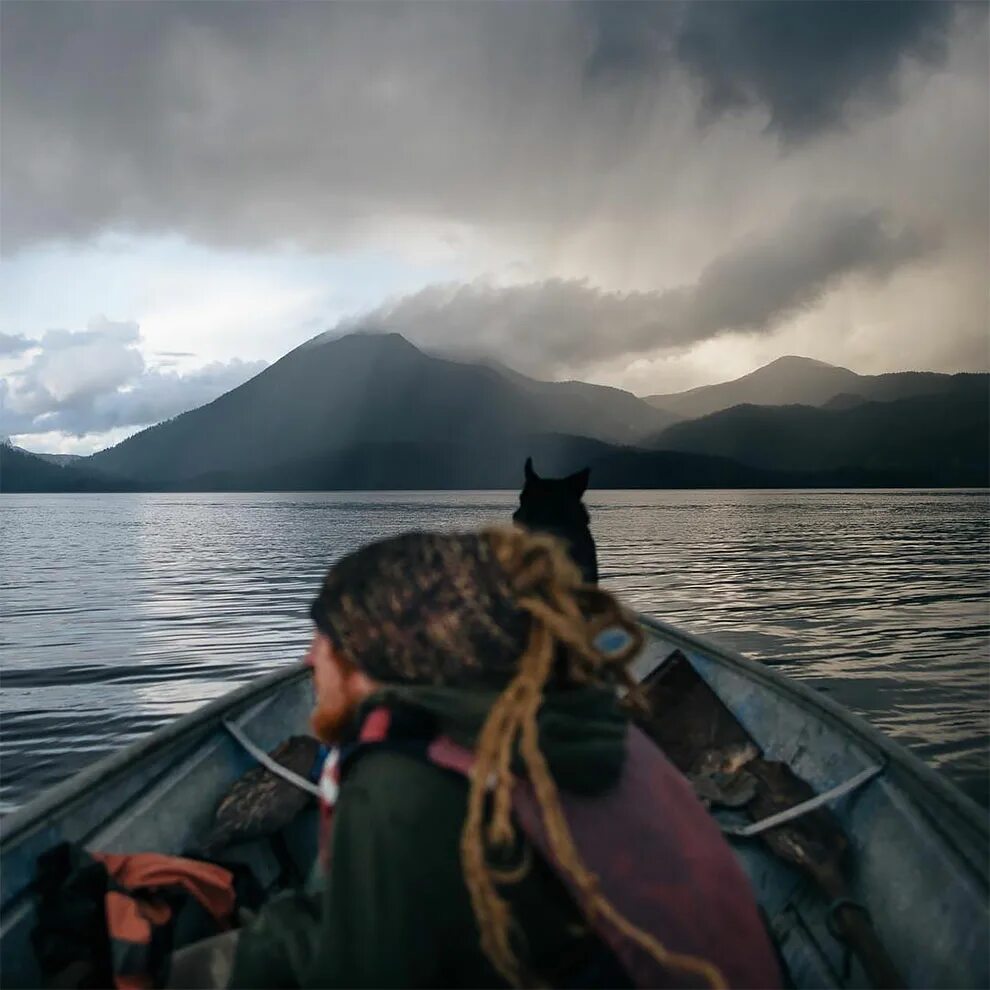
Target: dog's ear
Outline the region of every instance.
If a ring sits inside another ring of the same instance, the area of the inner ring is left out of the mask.
[[[588,487],[590,476],[590,468],[586,468],[569,476],[564,480],[572,491],[580,498],[586,491]]]
[[[527,457],[524,468],[526,482],[534,482],[540,480],[533,467],[532,457]]]

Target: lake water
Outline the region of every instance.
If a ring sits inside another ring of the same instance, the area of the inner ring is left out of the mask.
[[[329,561],[370,539],[412,528],[463,528],[508,521],[517,498],[513,492],[403,493],[3,495],[0,506],[0,810],[8,811],[89,763],[249,679],[300,657],[311,632],[306,611]],[[981,492],[725,492],[590,492],[588,497],[604,583],[635,607],[720,641],[820,688],[911,748],[984,804],[988,803],[988,726],[990,715],[990,493]]]

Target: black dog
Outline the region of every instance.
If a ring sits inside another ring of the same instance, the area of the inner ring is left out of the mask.
[[[525,465],[525,483],[520,495],[520,505],[513,516],[514,522],[530,530],[549,533],[559,537],[567,543],[571,557],[580,568],[586,583],[598,584],[598,573],[596,546],[589,527],[589,515],[581,500],[588,486],[590,469],[585,469],[562,479],[545,479],[538,476],[533,468],[532,458],[527,458]]]

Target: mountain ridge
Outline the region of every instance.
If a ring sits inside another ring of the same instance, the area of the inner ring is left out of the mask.
[[[136,487],[133,483],[79,467],[74,463],[60,463],[51,459],[52,455],[44,456],[27,451],[7,441],[0,441],[0,493],[77,492],[133,491]]]
[[[951,390],[953,380],[973,373],[952,373],[905,371],[863,376],[849,369],[789,354],[736,379],[674,393],[644,396],[644,401],[686,419],[692,419],[742,404],[770,406],[797,404],[822,406],[840,394],[859,395],[867,400],[888,401]]]
[[[768,470],[792,471],[831,470],[855,466],[880,470],[929,471],[934,476],[969,480],[944,483],[982,486],[987,484],[990,462],[990,374],[957,380],[953,391],[882,402],[870,401],[838,404],[829,408],[800,404],[781,406],[742,404],[669,426],[651,443],[654,448],[725,457]]]
[[[305,491],[518,490],[522,483],[524,458],[532,455],[539,469],[549,475],[565,475],[583,467],[591,467],[593,487],[600,489],[783,489],[937,487],[947,481],[927,471],[879,470],[852,466],[814,472],[787,472],[754,467],[725,458],[685,452],[610,445],[584,437],[551,435],[508,438],[488,449],[480,459],[474,449],[455,444],[403,443],[366,444],[331,452],[319,459],[276,463],[266,467],[235,472],[213,472],[180,482],[141,484],[60,467],[18,450],[21,462],[13,466],[0,460],[0,492],[229,491]],[[965,477],[947,479],[964,487]],[[39,479],[37,468],[47,473]]]
[[[672,422],[674,418],[627,393],[535,382],[524,387],[488,367],[461,364],[425,355],[399,336],[365,334],[304,343],[248,381],[210,403],[147,429],[87,459],[95,467],[127,477],[167,482],[215,471],[260,468],[273,461],[270,452],[277,450],[283,460],[299,459],[365,442],[432,442],[460,440],[484,444],[495,437],[530,432],[573,434],[589,433],[607,442],[634,442]]]
[[[678,395],[708,402],[732,398],[732,389],[756,390],[761,403],[743,402],[689,419],[654,407],[624,390],[577,381],[541,382],[494,362],[478,364],[422,352],[399,334],[363,333],[337,337],[320,334],[290,351],[255,377],[206,404],[151,427],[85,459],[48,455],[17,463],[27,483],[90,491],[93,485],[154,490],[336,489],[512,487],[525,456],[536,455],[546,473],[568,473],[588,463],[595,465],[597,487],[788,487],[829,484],[981,485],[985,483],[990,374],[909,372],[867,377],[817,360],[788,355],[732,382],[700,387]],[[764,404],[789,392],[805,402]],[[879,402],[871,392],[887,397],[907,392],[910,397]],[[68,460],[64,474],[45,474],[49,470]]]

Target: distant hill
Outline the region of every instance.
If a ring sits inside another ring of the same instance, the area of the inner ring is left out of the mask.
[[[183,490],[234,491],[520,489],[525,458],[532,455],[538,471],[547,475],[561,476],[590,465],[593,488],[809,488],[846,486],[890,487],[933,484],[927,473],[854,469],[820,472],[784,472],[751,467],[729,459],[700,454],[618,447],[584,437],[544,435],[503,439],[481,448],[450,443],[380,443],[359,445],[312,459],[280,463],[254,470],[210,473],[182,483]]]
[[[533,456],[539,470],[549,475],[566,474],[620,449],[590,438],[561,435],[541,435],[501,438],[482,445],[447,442],[379,442],[354,445],[315,457],[279,462],[259,468],[238,471],[210,472],[183,483],[184,487],[199,490],[401,490],[514,488],[522,486],[525,457]]]
[[[58,453],[49,453],[26,451],[44,460],[61,465],[71,465],[83,459],[85,455]]]
[[[826,409],[809,406],[767,406],[741,405],[669,427],[655,439],[654,446],[660,449],[725,457],[764,469],[799,472],[859,468],[875,471],[896,471],[929,478],[933,485],[986,486],[990,478],[990,375],[955,376],[954,391],[886,402],[839,403]]]
[[[584,437],[556,436],[506,438],[483,447],[443,443],[376,443],[357,445],[315,457],[238,471],[210,472],[182,481],[130,481],[66,467],[16,447],[0,446],[0,493],[65,493],[143,490],[222,491],[338,491],[515,489],[521,487],[525,457],[533,456],[539,470],[549,476],[564,475],[591,464],[596,488],[788,487],[793,480],[781,473],[749,468],[722,458],[617,447]]]
[[[9,438],[0,439],[0,445],[39,458],[48,462],[60,465],[70,465],[74,462],[81,460],[88,455],[82,455],[62,453],[48,453],[28,450],[12,443]]]
[[[657,407],[685,418],[695,418],[742,404],[769,406],[794,405],[822,406],[841,395],[865,401],[887,401],[952,391],[957,380],[980,376],[943,374],[931,372],[904,372],[876,375],[860,375],[847,369],[803,357],[786,356],[736,380],[677,393],[647,396],[645,401]]]
[[[584,437],[556,435],[508,437],[486,444],[387,442],[355,445],[319,456],[237,471],[209,472],[194,478],[171,481],[127,481],[54,464],[24,451],[0,449],[0,492],[90,492],[135,490],[226,491],[516,489],[522,484],[524,458],[532,456],[542,474],[560,476],[590,465],[593,487],[601,489],[908,487],[933,487],[942,484],[977,484],[971,480],[955,480],[929,468],[842,467],[816,471],[785,471],[751,466],[729,458],[689,452],[621,447]]]
[[[60,464],[45,457],[31,453],[6,443],[0,443],[0,493],[83,492],[97,492],[133,490],[134,485],[121,479],[107,476],[69,464]]]
[[[378,444],[486,445],[506,437],[542,433],[579,434],[610,442],[631,443],[657,432],[676,418],[620,390],[575,383],[544,383],[481,366],[426,356],[397,334],[356,334],[332,340],[318,338],[296,349],[251,380],[208,404],[148,429],[85,460],[88,466],[147,484],[166,485],[207,476],[254,473],[262,477],[278,464],[321,462],[335,452]]]
[[[554,400],[570,410],[574,416],[586,418],[590,415],[603,420],[608,427],[608,435],[618,441],[643,439],[644,403],[656,409],[653,405],[623,389],[574,380],[553,382],[534,379],[489,356],[467,356],[446,350],[426,350],[427,354],[448,361],[491,369],[522,389]],[[683,417],[659,409],[660,416],[666,425]],[[588,427],[594,433],[593,424]]]
[[[3,488],[7,491],[460,489],[516,488],[526,456],[533,456],[544,475],[564,474],[590,464],[596,488],[691,488],[986,485],[990,440],[988,375],[905,374],[868,376],[801,358],[784,358],[738,381],[681,394],[677,411],[660,410],[622,390],[576,382],[541,383],[505,367],[427,355],[396,334],[360,334],[334,339],[317,336],[246,383],[206,405],[145,430],[107,450],[62,464],[21,451],[8,452]],[[677,420],[689,407],[728,399],[734,394],[754,395],[761,404],[745,403],[692,419]],[[812,396],[803,404],[777,404],[790,395]]]

